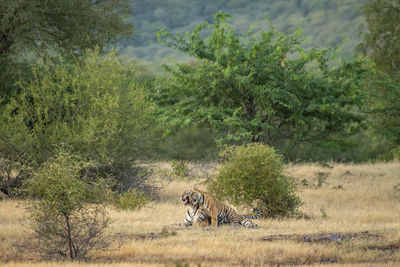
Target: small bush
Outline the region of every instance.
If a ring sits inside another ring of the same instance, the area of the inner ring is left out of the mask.
[[[91,164],[83,160],[78,156],[65,151],[61,150],[57,156],[46,162],[34,173],[32,178],[24,181],[23,193],[28,196],[26,203],[26,208],[29,214],[30,221],[28,226],[33,234],[30,239],[32,247],[41,254],[43,258],[50,259],[57,257],[64,257],[72,259],[84,259],[90,250],[107,248],[111,240],[105,236],[104,232],[109,224],[105,203],[111,200],[112,195],[105,181],[100,178],[90,182],[82,173],[82,169],[88,168]]]
[[[301,204],[300,199],[295,195],[296,191],[296,187],[293,178],[286,173],[284,167],[281,155],[276,153],[274,149],[266,145],[255,143],[246,145],[226,147],[220,154],[222,162],[216,180],[211,183],[209,189],[216,194],[217,198],[230,201],[237,206],[242,205],[248,207],[258,206],[263,216],[270,217],[291,216],[299,214],[298,208]]]
[[[189,177],[189,169],[187,165],[186,165],[184,161],[173,160],[172,163],[173,175],[174,177],[184,179]]]
[[[118,208],[124,210],[129,209],[134,210],[139,209],[145,205],[150,201],[149,197],[142,193],[136,191],[136,189],[131,189],[126,192],[117,196],[117,199],[115,205]]]
[[[379,160],[386,161],[400,160],[400,147],[395,147],[385,153],[384,153],[378,157]]]

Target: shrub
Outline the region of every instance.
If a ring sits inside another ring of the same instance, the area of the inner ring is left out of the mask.
[[[117,208],[124,210],[127,209],[135,210],[140,208],[147,204],[150,200],[149,197],[142,193],[136,191],[136,189],[130,189],[130,190],[124,193],[117,196],[117,199],[115,204]]]
[[[103,233],[110,223],[106,212],[105,204],[112,196],[105,181],[97,178],[96,182],[88,181],[86,176],[82,176],[82,170],[88,168],[91,164],[82,160],[81,158],[62,149],[57,155],[45,163],[34,173],[32,178],[24,182],[23,192],[29,196],[26,202],[26,208],[30,216],[29,227],[33,233],[30,239],[32,247],[41,254],[44,258],[65,257],[72,259],[84,259],[90,250],[106,248],[110,242]]]
[[[145,86],[139,79],[141,74],[134,65],[123,64],[113,52],[101,58],[98,51],[88,51],[81,61],[69,62],[61,58],[59,62],[45,60],[43,64],[39,63],[32,68],[33,77],[31,82],[19,82],[21,93],[12,98],[0,112],[0,157],[16,161],[29,159],[35,168],[48,160],[57,152],[54,148],[63,143],[68,144],[72,152],[77,153],[96,162],[96,169],[100,169],[106,172],[104,176],[110,175],[116,178],[118,182],[123,183],[126,176],[133,180],[135,161],[149,151],[156,133],[155,126],[155,105],[148,100],[145,94]]]
[[[187,165],[183,161],[173,160],[171,166],[173,170],[172,173],[174,177],[184,179],[189,177],[189,169]]]
[[[221,166],[217,175],[216,180],[211,183],[209,189],[216,194],[217,198],[230,201],[237,206],[244,205],[242,206],[251,207],[255,205],[259,208],[263,216],[269,217],[290,216],[295,215],[299,213],[298,209],[301,204],[300,199],[295,195],[296,191],[296,187],[293,178],[286,173],[284,167],[282,160],[282,156],[275,151],[272,147],[257,143],[247,144],[249,145],[235,146],[228,146],[219,154],[222,159]]]

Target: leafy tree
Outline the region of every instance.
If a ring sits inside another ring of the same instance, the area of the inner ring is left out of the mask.
[[[399,27],[400,21],[400,4],[398,0],[369,0],[366,5],[362,9],[363,13],[366,19],[367,31],[362,31],[362,41],[357,48],[358,51],[368,55],[376,62],[378,68],[382,70],[396,80],[400,80],[400,45],[399,47],[400,31]]]
[[[41,253],[43,257],[50,258],[56,256],[67,257],[71,259],[84,259],[90,250],[105,248],[109,243],[103,233],[110,223],[104,205],[111,195],[106,183],[102,180],[90,181],[83,170],[87,169],[91,164],[82,158],[61,149],[59,153],[41,166],[31,179],[25,180],[23,192],[29,196],[25,204],[30,216],[29,228],[33,231],[31,241],[34,249]]]
[[[296,143],[305,141],[312,142],[326,141],[333,133],[343,133],[345,128],[351,133],[363,119],[357,108],[363,104],[363,79],[369,74],[369,63],[359,58],[343,62],[334,61],[335,50],[330,48],[305,50],[301,47],[302,43],[299,31],[292,33],[280,33],[273,29],[254,35],[250,33],[242,38],[224,21],[231,16],[219,11],[215,16],[214,25],[205,22],[195,27],[192,33],[174,35],[165,31],[159,32],[159,40],[197,59],[196,63],[178,64],[174,67],[165,66],[165,70],[171,74],[164,79],[160,79],[156,88],[156,100],[166,108],[165,120],[170,122],[173,127],[193,123],[208,124],[218,133],[220,141],[243,140],[273,144],[286,140]]]
[[[18,72],[26,71],[26,62],[39,55],[47,54],[54,55],[54,53],[76,55],[82,54],[86,49],[98,46],[102,49],[117,41],[119,35],[129,36],[132,32],[132,25],[123,21],[124,17],[131,11],[125,0],[99,0],[95,1],[89,0],[77,0],[73,1],[65,0],[56,1],[50,0],[0,0],[0,7],[0,79],[1,93],[0,97],[8,96],[12,87],[12,83],[17,77]]]
[[[375,124],[375,128],[379,133],[383,134],[391,140],[392,144],[392,148],[400,146],[400,109],[398,103],[400,99],[400,48],[399,44],[400,36],[400,30],[399,26],[400,20],[400,3],[396,0],[384,0],[380,1],[374,0],[369,0],[362,10],[366,18],[367,30],[362,32],[362,42],[357,46],[357,51],[369,56],[376,64],[378,69],[382,71],[381,75],[374,77],[378,82],[371,86],[370,110]]]
[[[129,187],[137,187],[143,182],[138,175],[136,180],[131,178],[137,174],[137,169],[133,168],[135,160],[144,155],[150,148],[155,130],[155,106],[147,100],[142,83],[136,79],[139,75],[133,65],[123,65],[113,52],[101,59],[98,51],[88,52],[82,60],[71,65],[61,60],[56,65],[50,60],[38,65],[33,68],[34,78],[32,82],[21,82],[22,92],[11,100],[4,108],[0,118],[0,158],[19,161],[23,159],[36,168],[53,156],[57,145],[65,144],[71,147],[72,152],[80,154],[96,162],[97,166],[97,171],[101,170],[118,178],[121,183],[129,180]]]
[[[400,143],[400,108],[398,104],[400,97],[400,81],[395,80],[386,74],[384,73],[380,73],[373,82],[373,86],[370,90],[370,95],[368,109],[372,122],[371,126],[375,133],[382,135],[388,139],[390,143],[388,149],[399,149]]]

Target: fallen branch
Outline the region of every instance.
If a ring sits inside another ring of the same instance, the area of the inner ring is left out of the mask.
[[[191,230],[195,229],[192,227],[188,227],[183,224],[185,223],[175,223],[171,224],[164,226],[164,229],[168,231],[177,231]],[[209,227],[206,227],[202,229],[208,228]]]
[[[169,236],[169,235],[162,232],[158,232],[160,233],[153,233],[137,234],[133,235],[134,240],[135,239],[142,240],[150,239],[149,240],[161,238]]]
[[[125,241],[134,239],[139,240],[151,240],[155,239],[164,238],[171,236],[176,236],[178,232],[170,230],[164,230],[164,229],[160,232],[153,233],[153,232],[148,233],[136,234],[132,234],[118,233],[114,235],[115,240],[117,240],[119,244],[119,248]]]
[[[371,246],[367,247],[368,250],[372,250],[385,251],[390,251],[392,252],[400,250],[400,243],[390,243],[392,244],[385,245],[381,245]]]
[[[148,239],[150,240],[154,239],[163,238],[171,236],[176,236],[177,234],[177,232],[172,230],[164,229],[162,231],[157,233],[153,233],[135,234],[132,237],[135,239],[140,240],[144,240]]]
[[[379,237],[382,235],[369,233],[368,231],[364,231],[366,232],[355,233],[351,233],[345,234],[339,233],[320,235],[301,235],[303,236],[295,235],[269,235],[261,237],[262,242],[263,241],[287,240],[292,240],[304,242],[328,242],[341,241],[350,239],[358,237]]]

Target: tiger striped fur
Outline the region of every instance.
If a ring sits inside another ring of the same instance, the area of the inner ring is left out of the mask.
[[[185,226],[187,226],[188,227],[193,225],[196,220],[197,225],[205,227],[210,225],[211,221],[209,216],[198,208],[200,207],[196,206],[194,207],[189,207],[188,212],[187,210],[186,216],[184,222]]]
[[[235,225],[251,228],[257,228],[257,225],[253,223],[250,219],[257,219],[260,217],[260,213],[258,209],[253,209],[257,212],[257,216],[245,215],[240,215],[233,209],[221,202],[215,199],[215,197],[198,189],[196,184],[193,190],[185,190],[181,197],[181,199],[185,205],[189,205],[189,210],[187,211],[184,223],[187,226],[204,227],[209,225],[216,226],[232,223]]]

